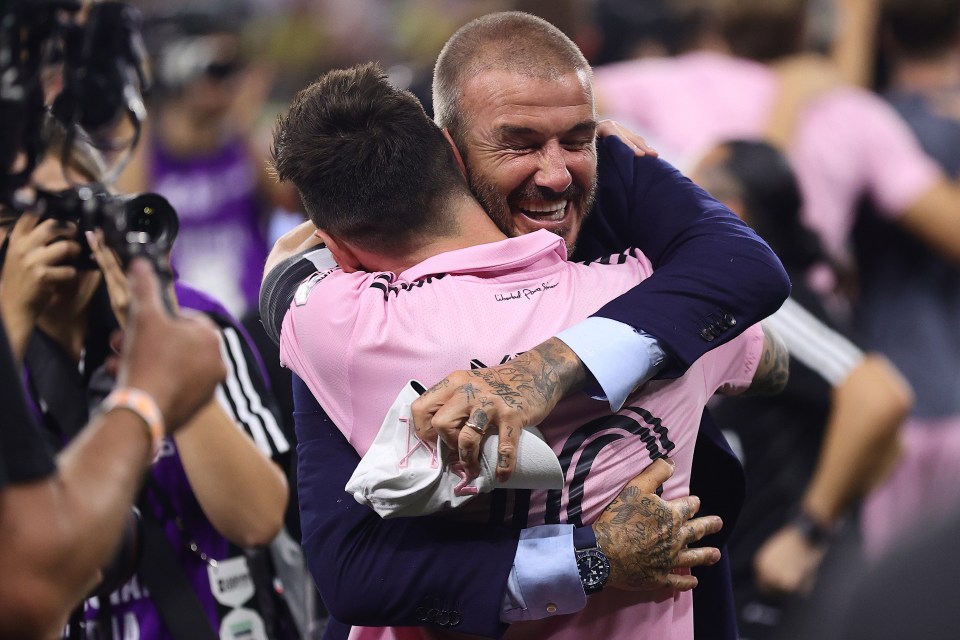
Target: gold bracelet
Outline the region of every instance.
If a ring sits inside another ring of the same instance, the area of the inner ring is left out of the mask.
[[[113,390],[102,403],[100,409],[103,414],[115,409],[125,409],[134,413],[145,423],[151,443],[151,457],[154,461],[159,454],[161,442],[164,435],[164,422],[162,414],[152,396],[143,390],[131,387],[123,387]]]

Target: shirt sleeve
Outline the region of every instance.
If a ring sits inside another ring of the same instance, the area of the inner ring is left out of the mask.
[[[257,355],[245,336],[235,327],[228,325],[220,328],[220,352],[227,371],[225,380],[216,389],[215,396],[218,402],[235,423],[249,435],[264,455],[276,459],[290,451],[291,446],[279,423],[276,404],[260,369]]]
[[[655,375],[664,360],[665,354],[656,338],[621,322],[600,317],[591,317],[559,333],[557,337],[573,350],[593,376],[597,384],[588,385],[586,392],[596,399],[608,401],[613,412],[620,409],[628,396],[635,388]]]
[[[280,336],[283,319],[293,299],[300,282],[311,275],[317,268],[307,256],[315,250],[311,250],[289,257],[277,265],[265,276],[259,295],[259,305],[261,321],[268,336],[277,346],[280,342]]]
[[[846,338],[823,323],[792,298],[788,298],[781,309],[764,321],[766,325],[773,329],[783,340],[790,354],[806,366],[820,375],[832,386],[836,386],[846,378],[848,374],[864,360],[864,352]]]
[[[526,529],[521,532],[513,567],[509,576],[500,618],[502,622],[509,623],[542,619],[550,616],[574,613],[586,606],[586,596],[580,579],[575,557],[573,537],[573,525],[543,525]]]

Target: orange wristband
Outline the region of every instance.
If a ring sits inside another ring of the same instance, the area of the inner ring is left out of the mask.
[[[161,441],[164,435],[164,422],[162,414],[152,396],[146,392],[132,387],[124,387],[113,390],[102,403],[100,409],[103,414],[115,409],[125,409],[132,412],[142,419],[146,426],[151,442],[151,456],[154,460],[159,453]]]

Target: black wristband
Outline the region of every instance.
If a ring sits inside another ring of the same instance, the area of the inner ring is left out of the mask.
[[[832,538],[834,533],[834,528],[825,526],[820,523],[800,508],[798,510],[789,523],[793,526],[798,529],[801,534],[811,545],[818,546],[822,546],[828,544]]]

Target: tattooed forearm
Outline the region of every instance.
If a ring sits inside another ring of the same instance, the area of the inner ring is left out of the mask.
[[[486,370],[477,370],[471,373],[481,379],[508,405],[520,409],[524,400],[534,405],[551,407],[565,395],[583,385],[587,376],[586,369],[573,351],[559,339],[553,338],[518,356],[506,364]]]
[[[760,363],[754,376],[753,381],[747,392],[752,395],[773,395],[781,392],[786,386],[789,376],[789,353],[784,342],[774,331],[763,325],[764,337],[764,345]]]

